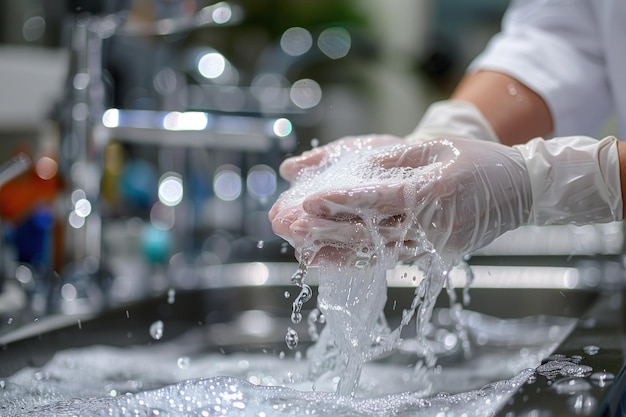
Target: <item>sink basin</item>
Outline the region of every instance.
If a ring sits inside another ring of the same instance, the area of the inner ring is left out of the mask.
[[[529,316],[552,316],[575,319],[572,330],[542,362],[545,366],[537,368],[530,379],[496,412],[498,416],[614,415],[619,410],[626,384],[623,371],[625,357],[623,320],[625,316],[623,291],[615,285],[616,277],[606,277],[621,270],[615,267],[616,259],[590,258],[532,261],[525,258],[472,259],[474,280],[467,309],[498,320],[519,320]],[[201,332],[204,350],[216,352],[278,352],[285,349],[285,331],[289,325],[299,331],[303,348],[310,345],[305,322],[295,326],[289,321],[291,301],[285,297],[286,293],[297,294],[297,288],[289,284],[289,278],[298,266],[293,263],[272,263],[250,262],[209,267],[199,271],[199,289],[176,289],[175,301],[167,294],[110,309],[101,313],[45,317],[0,336],[0,381],[28,367],[42,367],[60,350],[98,345],[117,346],[157,346],[192,332]],[[386,312],[391,323],[411,303],[416,281],[399,279],[400,272],[390,276]],[[158,319],[166,325],[162,337],[157,342],[147,329]],[[557,364],[574,363],[584,372],[569,375],[560,373]],[[265,326],[248,326],[242,316],[250,317],[259,312],[263,313]],[[464,279],[462,270],[452,274],[460,298]],[[437,302],[437,308],[446,309],[450,304],[444,290]],[[314,272],[307,279],[313,286],[317,279]],[[305,310],[315,307],[314,299],[305,305]],[[445,359],[441,362],[445,368],[449,360]]]

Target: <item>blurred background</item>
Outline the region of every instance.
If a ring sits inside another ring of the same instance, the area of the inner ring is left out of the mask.
[[[70,0],[59,2],[40,0],[1,0],[0,7],[0,223],[2,230],[0,268],[2,281],[16,278],[33,310],[45,312],[90,309],[164,290],[171,286],[194,287],[196,266],[255,260],[294,260],[290,247],[272,234],[266,212],[286,185],[277,175],[277,166],[287,156],[347,135],[387,133],[403,136],[412,130],[430,102],[447,97],[470,61],[498,29],[506,0],[386,0],[249,0],[216,2],[197,0]]]

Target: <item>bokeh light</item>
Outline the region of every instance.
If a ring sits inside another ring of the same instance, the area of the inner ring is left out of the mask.
[[[58,163],[53,159],[49,157],[45,156],[38,159],[36,163],[35,168],[36,173],[41,179],[48,180],[53,178],[57,174],[58,170]]]
[[[220,199],[224,201],[233,201],[240,197],[242,190],[242,178],[238,168],[230,165],[222,165],[217,171],[214,178],[213,185],[215,195]]]
[[[279,118],[274,122],[272,126],[272,130],[275,136],[282,138],[288,136],[292,133],[293,128],[292,124],[290,120],[285,118]]]
[[[277,74],[269,73],[263,73],[254,78],[251,84],[251,94],[262,103],[268,104],[273,103],[279,105],[283,103],[287,100],[287,96],[285,88],[288,84],[287,80],[283,77]]]
[[[277,186],[277,175],[274,169],[264,164],[254,165],[249,171],[246,180],[248,192],[253,196],[259,198],[264,198],[272,196],[276,192]]]
[[[322,95],[322,91],[320,85],[315,81],[311,79],[302,79],[295,82],[292,86],[290,92],[290,97],[293,103],[300,108],[307,109],[314,107],[321,101]]]
[[[199,59],[198,64],[198,70],[203,77],[210,79],[214,79],[220,77],[224,73],[226,66],[226,60],[223,55],[217,52],[210,52],[205,54]]]
[[[152,207],[150,211],[150,222],[154,228],[161,230],[168,230],[172,229],[175,224],[175,207],[166,205],[159,201],[157,201]]]
[[[44,35],[46,28],[46,23],[45,19],[41,16],[32,16],[25,21],[22,27],[22,33],[25,40],[29,42],[33,42],[38,40]]]
[[[91,203],[87,199],[83,198],[77,201],[74,208],[75,213],[80,217],[84,218],[86,217],[91,213],[92,209]]]
[[[168,130],[202,130],[206,128],[208,124],[208,115],[202,112],[168,112],[163,118],[163,127]]]
[[[317,44],[320,50],[326,55],[332,59],[338,59],[347,55],[351,47],[351,37],[349,33],[346,29],[339,27],[333,27],[324,30],[319,36],[318,39]]]
[[[184,195],[183,182],[181,175],[174,172],[164,173],[159,182],[158,189],[158,197],[160,202],[167,206],[173,207],[179,204],[182,200]]]
[[[102,117],[102,124],[106,127],[110,128],[114,128],[119,126],[119,110],[114,108],[110,108],[112,109],[107,109],[104,113]]]
[[[300,27],[293,27],[286,30],[281,37],[280,42],[280,46],[285,53],[291,56],[299,56],[304,54],[309,51],[313,43],[313,38],[309,31]]]
[[[228,23],[231,19],[233,14],[232,9],[229,3],[225,2],[220,2],[213,5],[212,18],[215,23],[219,24],[223,24]]]

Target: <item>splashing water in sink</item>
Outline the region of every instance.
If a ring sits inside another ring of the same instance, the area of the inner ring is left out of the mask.
[[[339,377],[329,374],[314,380],[309,377],[309,361],[301,357],[300,351],[277,351],[225,354],[206,351],[204,330],[200,329],[174,340],[150,346],[124,347],[97,346],[61,351],[43,367],[23,369],[0,383],[0,415],[7,416],[156,416],[296,416],[309,414],[323,416],[437,416],[441,411],[455,416],[466,412],[468,417],[490,415],[516,391],[569,332],[575,323],[574,319],[538,316],[515,320],[503,320],[464,310],[461,319],[467,324],[469,336],[476,346],[467,360],[455,350],[436,347],[437,336],[450,329],[450,309],[436,309],[428,332],[433,338],[433,350],[448,356],[447,363],[435,372],[419,372],[414,365],[414,349],[410,344],[389,360],[367,362],[363,366],[354,397],[337,395]],[[549,333],[551,338],[539,337]]]
[[[318,378],[328,373],[340,377],[337,394],[341,396],[354,396],[363,364],[398,348],[401,330],[416,316],[417,335],[416,352],[426,367],[431,368],[435,365],[435,355],[421,337],[432,312],[435,300],[444,286],[451,264],[444,261],[427,240],[411,213],[403,213],[411,221],[394,221],[391,227],[398,229],[398,244],[390,245],[384,239],[380,231],[390,222],[383,214],[365,208],[358,211],[358,216],[349,216],[345,222],[363,231],[363,238],[355,240],[353,244],[342,244],[309,236],[296,250],[301,255],[301,263],[292,280],[303,289],[308,264],[320,251],[329,246],[350,254],[347,259],[337,256],[326,259],[319,257],[319,287],[318,306],[325,319],[325,326],[309,356],[312,376]],[[320,165],[301,170],[290,189],[282,195],[279,201],[282,210],[290,213],[293,207],[300,207],[307,196],[330,191],[338,187],[345,189],[392,185],[410,177],[415,184],[437,165],[415,168],[382,168],[374,162],[376,155],[384,150],[364,147],[353,153],[330,155]],[[386,273],[395,267],[406,249],[401,244],[409,234],[415,243],[411,250],[420,255],[414,263],[425,272],[425,278],[417,288],[412,305],[405,308],[400,326],[391,330],[383,313],[387,294]],[[293,346],[298,338],[290,328],[286,340]],[[300,317],[301,302],[297,307],[294,301],[294,315]],[[306,219],[308,215],[304,214],[299,217]]]

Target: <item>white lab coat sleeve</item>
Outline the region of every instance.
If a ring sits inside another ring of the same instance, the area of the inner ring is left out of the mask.
[[[604,126],[612,108],[612,98],[605,65],[604,50],[595,9],[589,3],[597,0],[513,0],[503,18],[501,32],[493,37],[485,49],[469,67],[470,72],[482,69],[496,70],[512,76],[539,94],[546,102],[552,114],[554,125],[553,136],[587,135],[595,137]]]

